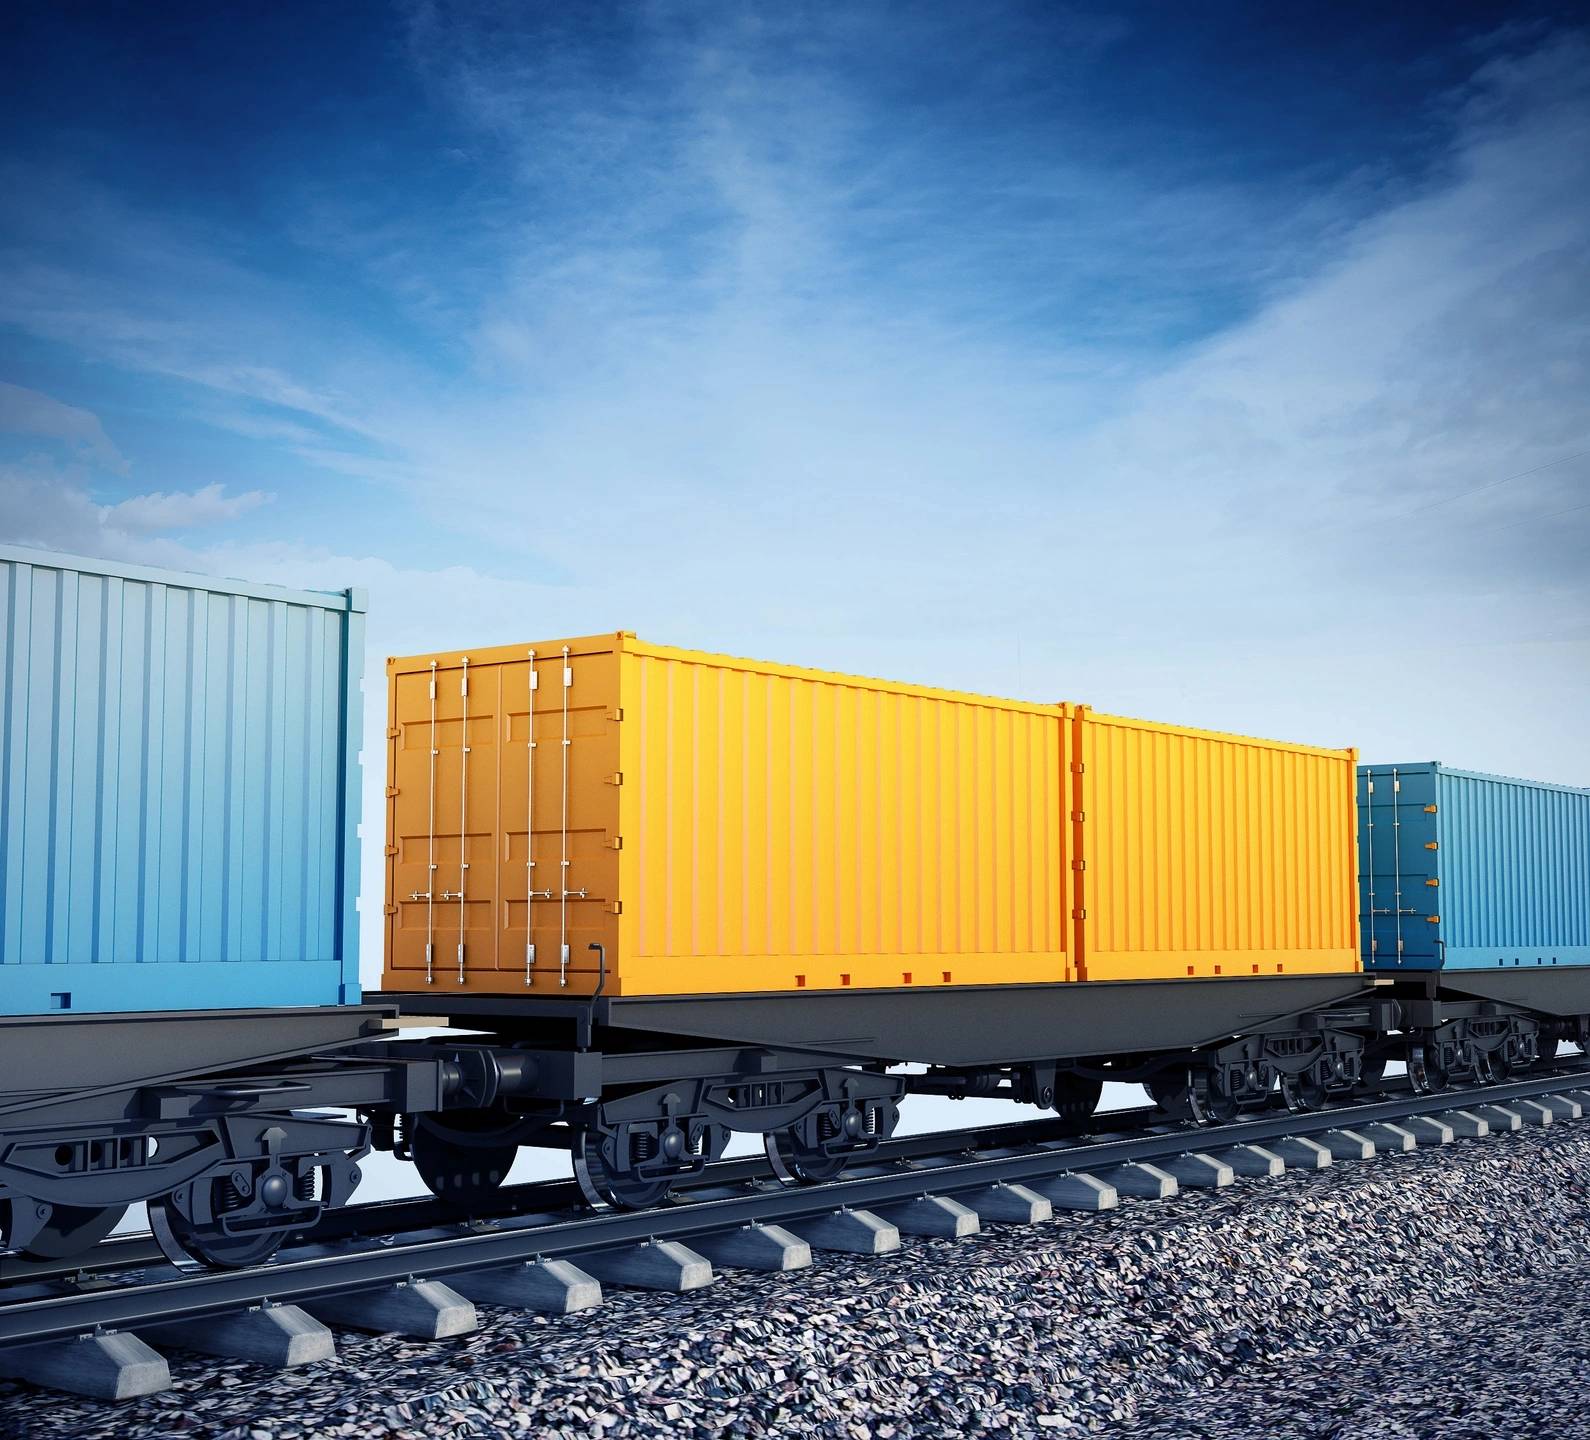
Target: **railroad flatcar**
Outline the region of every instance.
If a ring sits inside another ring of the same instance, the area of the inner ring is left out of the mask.
[[[365,1122],[310,1112],[317,1104],[441,1104],[442,1074],[333,1063],[380,1037],[389,1009],[359,1003],[356,897],[364,595],[358,591],[296,591],[3,546],[0,561],[0,1206],[3,1246],[45,1259],[74,1254],[110,1232],[132,1203],[149,1202],[151,1221],[172,1256],[229,1265],[264,1258],[288,1235],[352,1194],[370,1138]]]
[[[1106,1079],[1145,1080],[1166,1103],[1213,1117],[1267,1101],[1278,1085],[1300,1106],[1352,1088],[1385,1011],[1359,961],[1355,906],[1353,754],[1100,715],[1082,705],[1022,703],[655,646],[626,633],[389,660],[386,961],[381,998],[511,1046],[531,1083],[474,1117],[423,1117],[391,1143],[413,1155],[436,1191],[473,1199],[503,1176],[519,1144],[567,1145],[592,1200],[644,1205],[721,1153],[732,1130],[760,1133],[778,1173],[805,1182],[830,1176],[889,1133],[907,1092],[1009,1095],[1085,1119]]]

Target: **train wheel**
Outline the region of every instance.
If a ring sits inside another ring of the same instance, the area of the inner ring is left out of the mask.
[[[787,1184],[817,1184],[836,1178],[855,1157],[854,1152],[817,1150],[805,1144],[797,1133],[789,1130],[768,1132],[764,1138],[764,1147],[769,1163],[780,1180]]]
[[[1476,1073],[1481,1081],[1487,1083],[1501,1083],[1512,1077],[1516,1067],[1504,1047],[1493,1051],[1479,1053],[1476,1058]]]
[[[1327,1096],[1327,1088],[1313,1073],[1309,1072],[1298,1076],[1281,1076],[1280,1081],[1280,1090],[1288,1110],[1294,1113],[1305,1113],[1315,1111],[1323,1107]]]
[[[1450,1084],[1450,1073],[1440,1064],[1438,1053],[1421,1043],[1417,1043],[1409,1047],[1407,1070],[1413,1089],[1421,1093],[1435,1093],[1447,1089]]]
[[[271,1259],[290,1236],[300,1229],[301,1225],[276,1224],[233,1234],[219,1224],[197,1225],[163,1200],[148,1205],[150,1228],[163,1253],[177,1266],[188,1269],[194,1261],[213,1269],[239,1269],[260,1265]]]
[[[1206,1071],[1195,1071],[1192,1076],[1192,1084],[1189,1094],[1189,1102],[1193,1119],[1203,1125],[1231,1123],[1239,1113],[1240,1107],[1235,1097],[1221,1084],[1218,1076]]]
[[[1179,1072],[1168,1072],[1151,1078],[1144,1082],[1146,1091],[1155,1105],[1175,1119],[1186,1119],[1192,1116],[1190,1073],[1184,1070]]]
[[[1386,1056],[1382,1055],[1367,1056],[1362,1060],[1360,1070],[1360,1084],[1366,1088],[1375,1089],[1379,1087],[1384,1079],[1387,1062]]]
[[[57,1260],[69,1258],[90,1249],[108,1236],[127,1212],[127,1205],[95,1207],[57,1205],[50,1208],[49,1216],[32,1235],[18,1246],[19,1253],[30,1259]],[[0,1201],[0,1248],[9,1248],[14,1235],[21,1233],[21,1227],[12,1225],[11,1206],[32,1203],[25,1201]]]
[[[787,1185],[817,1184],[835,1178],[850,1164],[873,1151],[893,1134],[899,1119],[898,1106],[890,1099],[872,1099],[860,1101],[839,1101],[823,1105],[789,1127],[764,1134],[764,1150],[775,1175]]]
[[[1059,1117],[1072,1124],[1081,1125],[1090,1119],[1097,1109],[1102,1093],[1102,1081],[1095,1079],[1090,1080],[1073,1074],[1063,1074],[1056,1077],[1054,1108]]]
[[[411,1160],[427,1188],[441,1200],[467,1209],[487,1203],[505,1181],[517,1155],[517,1141],[495,1139],[489,1131],[451,1126],[446,1130],[433,1126],[422,1116],[412,1128],[408,1141]]]
[[[594,1206],[606,1205],[620,1209],[646,1209],[661,1203],[668,1195],[677,1175],[646,1175],[616,1167],[608,1157],[601,1133],[586,1128],[578,1133],[572,1152],[575,1178],[588,1203]]]

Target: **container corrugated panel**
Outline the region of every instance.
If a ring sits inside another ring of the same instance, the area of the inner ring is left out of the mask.
[[[1081,945],[1077,946],[1080,972],[1088,981],[1346,972],[1360,969],[1355,920],[1353,775],[1356,752],[1300,746],[1093,713],[1082,706],[1074,719],[1082,768],[1075,787]]]
[[[0,546],[0,668],[5,688],[0,713],[0,1014],[326,1005],[357,1000],[358,746],[364,603],[361,592],[302,592]]]
[[[1436,762],[1360,767],[1358,785],[1362,936],[1365,964],[1377,969],[1494,968],[1590,964],[1590,790],[1451,769]]]
[[[649,645],[626,633],[566,642],[476,652],[445,655],[391,661],[388,988],[558,993],[671,994],[1063,981],[1072,978],[1063,784],[1068,742],[1064,707],[1030,705]],[[605,979],[590,944],[605,946]]]

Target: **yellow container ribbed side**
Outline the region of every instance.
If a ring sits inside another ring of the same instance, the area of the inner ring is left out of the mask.
[[[1082,808],[1080,963],[1083,978],[1115,980],[1340,972],[1358,970],[1353,793],[1356,751],[1325,750],[1093,713],[1080,707],[1074,722],[1080,759]]]

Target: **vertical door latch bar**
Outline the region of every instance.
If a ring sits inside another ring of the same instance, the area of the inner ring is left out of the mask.
[[[535,861],[533,853],[534,815],[534,763],[537,744],[534,733],[536,691],[539,687],[539,678],[535,668],[536,651],[530,648],[528,655],[529,668],[527,690],[527,776],[526,799],[526,931],[524,983],[527,988],[532,986],[536,952],[533,936],[533,902],[536,897],[550,898],[549,891],[535,889]]]
[[[572,686],[572,669],[569,662],[570,648],[564,645],[562,652],[562,750],[560,876],[560,988],[567,988],[567,974],[571,957],[571,948],[568,937],[568,901],[571,897],[585,899],[585,889],[571,889],[569,885],[570,862],[568,844],[570,748],[571,744],[569,725],[569,692]]]
[[[433,984],[435,876],[437,867],[435,857],[436,775],[438,750],[436,733],[437,721],[437,661],[430,664],[429,689],[430,714],[428,808],[427,892],[411,892],[411,900],[425,899],[427,907],[426,942],[424,948],[427,986]]]
[[[455,895],[444,894],[444,898],[456,898],[458,905],[458,933],[457,952],[458,982],[461,987],[466,983],[465,954],[465,884],[468,867],[467,854],[467,792],[470,746],[469,742],[468,677],[469,659],[463,656],[460,689],[462,707],[462,733],[460,787],[460,847],[458,889]]]

